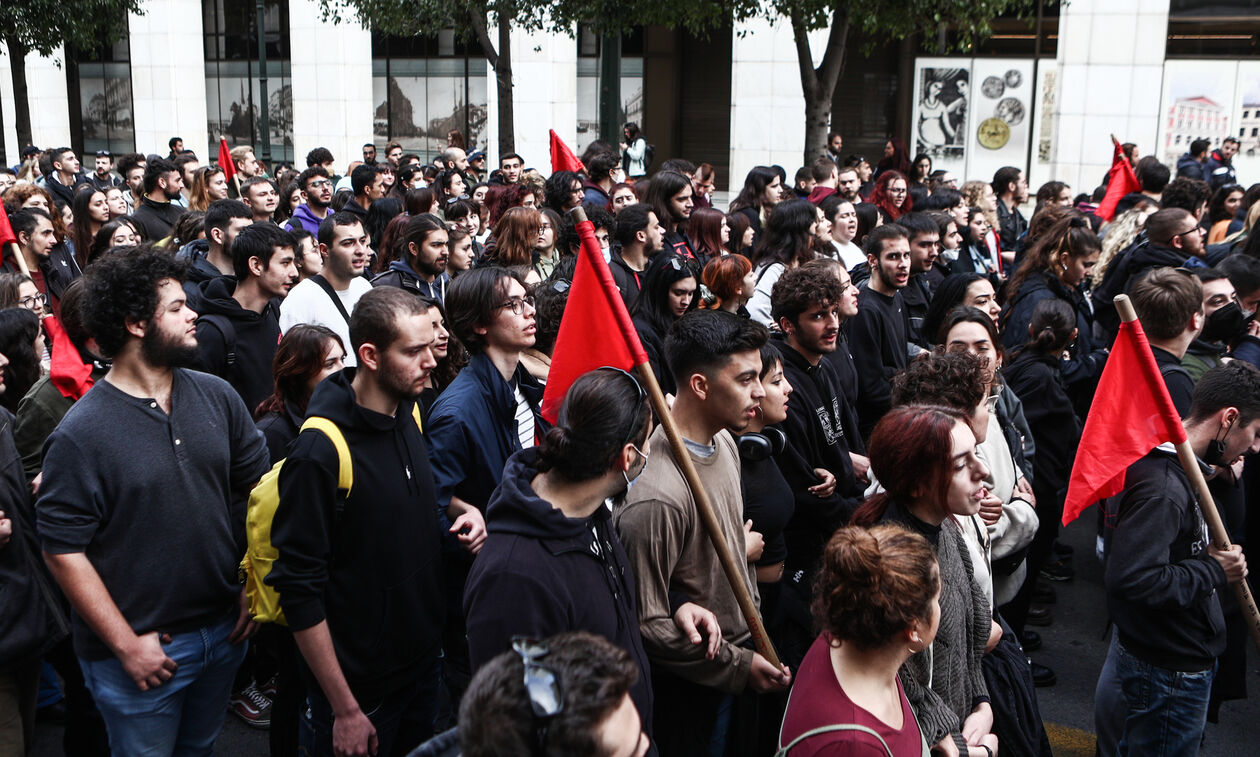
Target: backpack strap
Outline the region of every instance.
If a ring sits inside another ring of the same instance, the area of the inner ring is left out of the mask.
[[[329,282],[319,273],[309,277],[318,284],[326,293],[332,301],[339,313],[345,320],[348,325],[350,321],[350,316],[340,298]]]
[[[298,433],[310,429],[318,431],[325,435],[332,443],[336,450],[339,462],[338,469],[338,489],[343,492],[345,497],[349,496],[353,482],[353,465],[349,449],[343,434],[334,422],[326,418],[315,416],[306,418]]]
[[[206,314],[197,318],[198,323],[207,323],[220,332],[224,340],[225,362],[230,371],[235,364],[237,358],[236,349],[237,335],[231,320],[222,314]]]
[[[808,738],[830,732],[849,731],[857,731],[865,733],[877,739],[886,751],[889,757],[895,757],[891,749],[883,738],[873,729],[857,724],[833,724],[812,729],[798,736],[788,744],[780,748],[776,753],[776,757],[784,757],[798,744]]]

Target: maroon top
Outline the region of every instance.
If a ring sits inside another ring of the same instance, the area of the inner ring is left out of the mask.
[[[782,727],[780,745],[786,745],[798,736],[813,729],[836,724],[855,724],[870,728],[881,736],[896,757],[917,757],[922,754],[921,736],[909,703],[898,679],[897,684],[902,710],[903,724],[900,730],[895,729],[851,701],[842,688],[832,668],[826,634],[819,636],[811,646],[798,672]],[[887,757],[888,753],[875,737],[856,729],[823,733],[806,739],[790,751],[791,757]]]

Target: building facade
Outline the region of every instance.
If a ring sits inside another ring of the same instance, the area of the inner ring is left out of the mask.
[[[919,40],[851,54],[833,100],[833,127],[844,136],[844,151],[877,160],[888,137],[898,137],[966,178],[989,178],[1000,165],[1024,166],[1033,185],[1054,178],[1089,192],[1110,166],[1111,134],[1172,165],[1195,137],[1218,141],[1231,133],[1243,141],[1239,176],[1260,177],[1260,0],[1075,0],[1063,6],[1044,7],[1036,20],[998,19],[994,37],[967,55],[928,55]],[[265,0],[266,93],[260,74],[253,2],[246,0],[144,0],[144,14],[128,18],[128,38],[92,51],[60,50],[49,58],[29,56],[26,63],[32,131],[39,146],[70,145],[81,151],[167,153],[167,140],[176,135],[205,158],[212,157],[219,137],[302,168],[304,155],[317,145],[329,148],[341,166],[358,157],[363,143],[395,141],[427,158],[442,150],[452,129],[495,159],[498,140],[497,80],[479,48],[449,32],[404,39],[376,34],[359,24],[324,21],[318,0]],[[716,166],[719,188],[735,189],[755,164],[779,164],[792,171],[803,161],[804,113],[796,49],[789,24],[742,23],[701,38],[649,25],[621,39],[620,117],[639,122],[659,161],[677,155]],[[528,165],[547,166],[550,128],[580,152],[599,135],[600,39],[582,28],[568,34],[512,32],[516,145]],[[6,50],[0,47],[0,105],[5,163],[16,163],[20,150],[13,124],[13,93]],[[809,38],[815,62],[822,56],[826,31]],[[267,109],[268,134],[260,134],[262,108]]]

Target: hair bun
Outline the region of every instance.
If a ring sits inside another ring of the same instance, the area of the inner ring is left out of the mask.
[[[1085,228],[1089,226],[1087,219],[1083,216],[1077,215],[1070,218],[1069,225],[1070,228]]]

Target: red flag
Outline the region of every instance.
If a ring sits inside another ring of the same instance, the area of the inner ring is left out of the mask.
[[[607,365],[629,371],[648,359],[594,233],[593,223],[585,220],[576,226],[582,241],[578,261],[553,352],[541,409],[544,418],[554,424],[568,389],[578,377],[590,371]]]
[[[563,171],[585,172],[585,167],[568,146],[562,141],[554,130],[550,130],[550,150],[552,166],[552,172]]]
[[[1064,507],[1063,524],[1067,525],[1086,508],[1099,500],[1118,494],[1123,488],[1127,468],[1160,444],[1168,442],[1181,443],[1187,438],[1178,413],[1172,401],[1140,323],[1136,321],[1122,322],[1098,385],[1077,452]]]
[[[221,138],[218,153],[218,165],[223,170],[226,181],[232,181],[237,171],[227,143],[226,138]]]
[[[17,238],[15,233],[12,228],[6,212],[2,204],[0,204],[0,248],[2,248],[10,243],[17,243]],[[1,250],[0,254],[4,254]]]
[[[94,383],[92,376],[92,365],[83,363],[79,352],[56,317],[46,317],[43,323],[52,341],[50,380],[63,396],[76,401],[81,398]]]
[[[1098,217],[1110,222],[1114,217],[1117,204],[1124,196],[1141,191],[1141,187],[1127,158],[1123,153],[1122,146],[1116,141],[1112,167],[1108,173],[1109,178],[1106,194],[1095,212]]]

